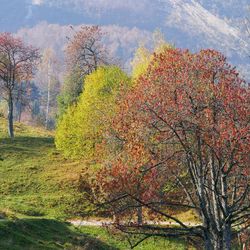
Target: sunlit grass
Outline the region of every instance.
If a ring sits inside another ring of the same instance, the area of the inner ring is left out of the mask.
[[[54,140],[51,133],[39,128],[33,128],[20,124],[15,125],[16,131],[16,137],[12,142],[3,131],[0,135],[0,154],[4,161],[0,161],[0,193],[2,197],[0,200],[0,209],[8,209],[19,214],[28,215],[37,215],[61,217],[74,216],[81,208],[81,203],[77,208],[77,199],[81,197],[77,190],[79,175],[83,167],[83,163],[74,161],[74,162],[64,159],[56,150],[54,146]],[[5,127],[2,123],[0,127]]]
[[[21,124],[15,124],[16,136],[14,140],[10,140],[7,135],[6,124],[4,120],[0,119],[0,155],[3,161],[0,161],[0,220],[0,242],[0,249],[10,250],[35,249],[129,249],[128,241],[120,235],[114,237],[103,228],[93,227],[84,227],[77,229],[62,221],[68,218],[75,218],[89,205],[83,202],[82,195],[78,190],[78,182],[81,171],[84,166],[84,162],[78,161],[67,160],[55,149],[53,136],[53,132],[48,132],[41,128],[34,128]],[[160,249],[186,249],[185,242],[174,240],[168,240],[160,238],[150,238],[137,247],[137,249],[149,250]]]

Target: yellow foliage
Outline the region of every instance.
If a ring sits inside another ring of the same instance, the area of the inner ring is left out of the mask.
[[[136,80],[137,78],[146,73],[149,65],[153,57],[153,53],[148,49],[143,46],[140,46],[136,51],[134,55],[134,57],[131,63],[132,69],[132,78]],[[153,48],[154,46],[153,52],[157,54],[159,54],[163,52],[167,49],[175,48],[173,46],[165,41],[164,36],[161,32],[160,30],[156,30],[153,34]]]
[[[121,70],[115,66],[110,66],[108,67],[101,67],[85,78],[85,82],[84,84],[85,88],[77,104],[68,108],[68,109],[58,124],[56,132],[56,147],[60,150],[68,157],[90,159],[95,155],[96,147],[103,139],[105,132],[109,126],[116,111],[116,101],[122,85],[129,86],[129,77]]]
[[[132,75],[133,79],[136,79],[145,73],[146,73],[148,67],[152,57],[152,55],[149,50],[142,46],[143,47],[139,47],[135,53],[134,58],[131,63],[132,67]]]

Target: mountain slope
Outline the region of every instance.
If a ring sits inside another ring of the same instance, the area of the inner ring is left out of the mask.
[[[110,47],[115,54],[123,57],[123,61],[128,62],[136,47],[139,42],[146,40],[146,44],[151,41],[150,33],[157,28],[161,29],[165,35],[167,40],[179,47],[189,48],[194,51],[203,48],[213,48],[221,51],[228,56],[232,63],[242,68],[244,72],[250,72],[249,59],[247,55],[250,50],[249,41],[238,26],[239,20],[242,20],[247,14],[248,0],[157,0],[153,1],[149,0],[141,0],[136,2],[133,0],[91,0],[14,0],[10,1],[6,0],[2,0],[0,12],[0,31],[8,30],[11,31],[16,31],[26,27],[26,31],[22,30],[18,34],[31,41],[35,41],[39,47],[45,47],[41,42],[53,43],[52,47],[63,48],[65,41],[65,26],[71,24],[76,26],[82,24],[96,24],[108,27]],[[44,31],[44,26],[40,24],[44,20],[48,25],[48,29]],[[49,24],[58,24],[57,29],[51,27]],[[124,29],[128,29],[125,33],[127,36],[123,34]],[[124,39],[128,43],[122,45]],[[40,38],[42,33],[45,38]],[[40,37],[39,41],[34,36]],[[137,28],[136,33],[133,27]],[[131,36],[135,32],[135,37]],[[115,41],[110,40],[115,37]],[[53,36],[55,41],[51,40]]]

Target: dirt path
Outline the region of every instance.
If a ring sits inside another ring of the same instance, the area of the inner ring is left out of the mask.
[[[110,220],[69,220],[70,223],[75,226],[103,226],[105,224],[112,224],[112,221]],[[152,225],[170,226],[172,225],[176,226],[180,225],[178,223],[174,222],[167,222],[169,221],[154,223],[156,222],[151,221],[147,221],[147,224]],[[185,225],[191,227],[200,225],[201,224],[189,222],[184,222]]]

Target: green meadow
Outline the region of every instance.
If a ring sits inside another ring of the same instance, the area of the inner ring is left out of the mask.
[[[85,227],[77,228],[67,223],[67,219],[79,217],[83,212],[88,210],[88,206],[78,190],[78,182],[81,171],[84,166],[84,162],[68,160],[63,157],[60,153],[56,151],[54,144],[53,133],[37,128],[27,126],[20,124],[15,124],[16,136],[14,140],[8,139],[6,128],[5,120],[0,120],[0,193],[1,197],[0,202],[0,249],[6,250],[69,249],[129,249],[130,247],[126,238],[122,235],[111,235],[106,228],[98,227]],[[159,238],[150,238],[135,248],[144,250],[159,249],[187,249],[186,243],[175,240],[170,240]]]

